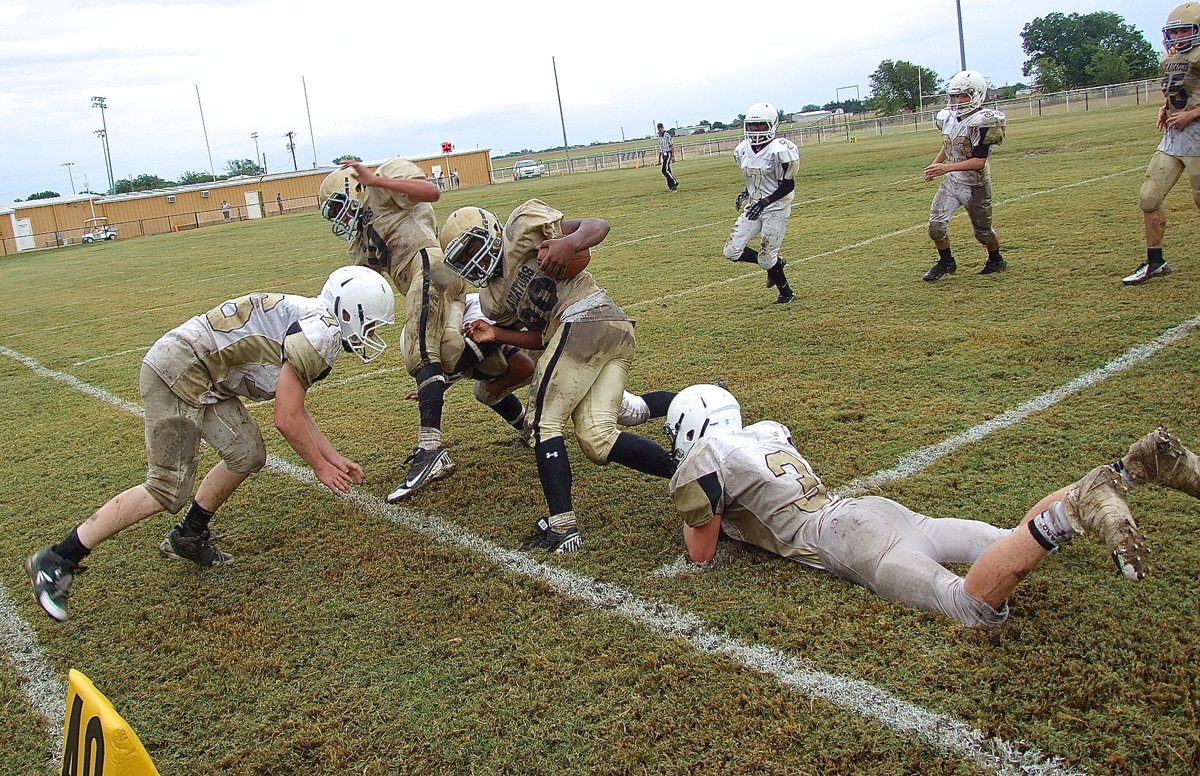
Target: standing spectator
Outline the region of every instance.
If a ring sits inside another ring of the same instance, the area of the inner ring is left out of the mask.
[[[1163,29],[1163,42],[1167,53],[1162,63],[1163,71],[1162,88],[1165,101],[1158,114],[1156,127],[1165,134],[1148,166],[1139,196],[1139,206],[1143,213],[1147,258],[1132,274],[1122,278],[1126,285],[1138,284],[1150,278],[1169,274],[1171,269],[1162,255],[1166,222],[1163,206],[1165,196],[1186,169],[1194,201],[1200,208],[1200,120],[1200,39],[1200,3],[1190,2],[1180,5],[1171,12]]]
[[[662,123],[657,123],[657,130],[659,141],[659,159],[661,166],[661,172],[666,179],[669,191],[677,191],[679,184],[673,175],[671,169],[674,153],[673,135],[666,131]]]
[[[799,157],[798,148],[790,140],[775,137],[779,116],[779,110],[772,104],[762,102],[751,105],[744,117],[744,140],[734,149],[734,157],[744,176],[745,187],[735,200],[735,209],[745,208],[737,220],[723,252],[725,257],[735,262],[755,263],[767,271],[767,288],[778,287],[777,305],[793,302],[795,296],[784,274],[784,259],[779,255],[791,213],[795,185],[794,178]],[[749,241],[761,234],[760,249],[749,248]]]
[[[460,179],[458,170],[455,168],[450,172],[451,189],[458,189],[460,186]]]
[[[953,75],[948,86],[948,105],[945,112],[939,112],[942,146],[934,160],[924,171],[924,179],[930,182],[941,175],[942,181],[932,201],[928,232],[940,257],[922,278],[927,282],[933,282],[956,271],[956,264],[951,252],[948,231],[949,220],[960,206],[965,208],[976,238],[988,251],[988,259],[979,274],[985,275],[1005,271],[1006,263],[1000,252],[998,238],[992,227],[992,197],[988,156],[991,148],[1003,141],[1006,119],[1002,112],[982,108],[988,89],[986,79],[979,72],[967,70]]]
[[[281,193],[277,193],[276,200],[279,214],[282,215],[284,214],[284,204],[283,199]]]
[[[221,209],[223,217],[225,223],[230,223],[231,219],[230,206],[228,202],[223,200],[221,204]]]

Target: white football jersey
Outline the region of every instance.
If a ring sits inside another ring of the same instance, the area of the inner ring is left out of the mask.
[[[940,126],[946,163],[960,162],[981,156],[986,159],[991,147],[1003,141],[1006,119],[1002,112],[990,109],[980,109],[961,119],[952,112],[945,116]],[[990,182],[990,164],[986,161],[984,167],[976,171],[954,171],[945,174],[944,178],[959,183],[976,186]]]
[[[787,139],[775,137],[756,153],[748,140],[743,139],[734,150],[733,155],[744,175],[746,191],[750,193],[750,201],[755,201],[771,195],[778,189],[785,178],[794,178],[799,157],[798,147]],[[794,191],[775,203],[790,204],[794,197]]]
[[[260,401],[274,398],[282,363],[286,361],[291,364],[305,389],[328,374],[341,350],[341,334],[336,322],[317,298],[270,293],[254,293],[227,301],[204,314],[195,316],[166,334],[153,345],[143,359],[164,381],[179,398],[196,406],[213,403],[238,396]]]
[[[687,454],[668,484],[671,500],[687,525],[698,527],[707,524],[715,514],[722,514],[722,531],[735,539],[748,542],[790,559],[821,567],[817,552],[817,541],[821,510],[832,503],[822,482],[792,444],[789,428],[773,421],[762,421],[732,433],[722,434],[700,440]]]

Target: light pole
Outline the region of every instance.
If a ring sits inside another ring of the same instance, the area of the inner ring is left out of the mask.
[[[105,166],[106,175],[109,182],[109,191],[112,192],[115,187],[112,177],[110,160],[106,136],[106,132],[104,129],[94,130],[94,134],[101,140]]]
[[[253,131],[250,135],[251,139],[253,139],[256,151],[255,152],[255,165],[258,166],[260,162],[261,156],[259,149],[258,138],[258,133]],[[264,167],[263,173],[266,172]]]
[[[961,0],[956,0],[956,8],[959,40],[960,56],[960,70],[966,70],[965,48],[963,30],[961,4]]]
[[[106,169],[108,177],[110,192],[115,186],[115,180],[113,176],[110,147],[107,136],[107,131],[105,114],[107,109],[106,98],[101,96],[93,96],[91,100],[92,107],[101,109],[102,123],[102,132],[98,133],[102,140],[104,145],[106,164]]]
[[[76,192],[73,180],[73,172],[70,168],[75,164],[72,162],[62,163],[62,166],[66,167],[68,170],[72,190],[72,194],[75,196]]]

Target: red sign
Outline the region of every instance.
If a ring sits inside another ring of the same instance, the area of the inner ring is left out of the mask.
[[[453,144],[450,142],[442,142],[441,144],[442,154],[450,154],[453,150]]]

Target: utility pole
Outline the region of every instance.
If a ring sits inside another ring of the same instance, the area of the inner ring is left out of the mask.
[[[560,116],[560,122],[562,129],[564,150],[566,161],[567,172],[573,172],[569,152],[569,146],[565,126],[565,120],[563,112],[555,59],[552,55],[552,65],[554,76],[556,92]]]
[[[72,190],[72,194],[75,196],[76,192],[73,180],[73,173],[71,167],[75,164],[72,162],[69,162],[61,164],[68,169],[71,185]]]
[[[92,106],[100,109],[102,118],[102,130],[96,133],[102,140],[104,147],[104,152],[106,163],[106,168],[109,184],[109,190],[112,191],[115,187],[115,181],[112,168],[111,153],[107,135],[106,119],[105,116],[107,107],[106,102],[106,98],[102,96],[94,96],[91,98]]]
[[[296,159],[295,150],[296,146],[294,140],[294,135],[297,134],[293,131],[285,133],[284,137],[288,138],[288,142],[285,148],[290,151],[293,159],[294,170],[298,172],[298,165]]]

